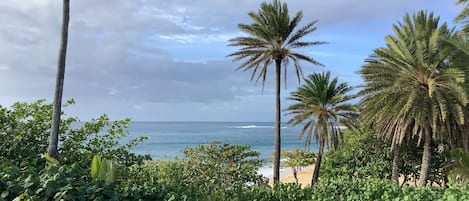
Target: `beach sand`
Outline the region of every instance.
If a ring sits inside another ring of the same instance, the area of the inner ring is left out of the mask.
[[[311,166],[303,167],[297,171],[297,175],[299,182],[302,186],[305,186],[310,185],[314,168],[314,165],[309,165]],[[295,183],[295,180],[293,175],[293,171],[291,167],[285,167],[281,170],[280,175],[280,182],[283,183]],[[267,178],[269,178],[269,184],[272,184],[272,177],[271,175]]]
[[[314,165],[309,165],[311,166],[304,167],[300,170],[298,170],[297,175],[299,184],[304,187],[309,186],[311,183],[312,176],[314,169]],[[283,183],[295,183],[295,178],[294,180],[293,172],[291,167],[286,167],[280,173],[280,182]],[[416,182],[412,179],[406,182],[409,186],[415,187],[416,186]],[[399,179],[399,185],[401,185],[403,181],[404,178],[401,176]],[[273,176],[269,177],[269,184],[272,185],[272,177]],[[435,187],[440,187],[438,184],[434,183],[431,185]]]

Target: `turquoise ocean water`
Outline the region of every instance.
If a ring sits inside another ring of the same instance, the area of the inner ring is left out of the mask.
[[[131,122],[129,129],[129,136],[124,139],[124,142],[132,138],[139,136],[147,136],[149,139],[141,143],[131,151],[140,154],[150,154],[153,159],[161,159],[179,156],[183,156],[181,150],[186,147],[194,147],[203,143],[209,143],[215,141],[232,144],[249,145],[252,149],[261,153],[260,159],[264,159],[267,165],[271,160],[270,154],[274,151],[274,132],[275,128],[273,122]],[[282,150],[292,150],[296,148],[304,149],[304,139],[298,139],[298,134],[302,126],[292,127],[290,125],[282,124]],[[317,151],[317,145],[313,141],[309,150],[313,151]]]

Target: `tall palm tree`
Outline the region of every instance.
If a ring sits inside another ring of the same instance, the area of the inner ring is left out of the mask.
[[[360,71],[365,82],[361,93],[364,97],[361,102],[363,121],[377,127],[382,138],[391,139],[395,154],[393,165],[393,180],[397,181],[398,173],[397,166],[399,159],[399,148],[405,139],[417,137],[419,142],[424,141],[424,149],[420,173],[419,186],[425,186],[430,168],[432,143],[435,140],[442,140],[454,134],[450,127],[457,125],[462,125],[464,121],[464,108],[468,101],[464,87],[465,75],[464,70],[452,65],[449,59],[454,52],[454,48],[444,45],[442,41],[454,36],[453,31],[447,28],[446,24],[439,25],[439,17],[434,17],[432,13],[428,14],[422,10],[409,17],[407,13],[401,22],[393,26],[395,35],[385,36],[386,47],[375,49],[373,54],[362,67]]]
[[[302,76],[302,72],[299,61],[305,61],[321,67],[322,65],[309,56],[293,51],[295,49],[308,47],[325,43],[316,41],[313,42],[303,41],[304,37],[310,33],[316,30],[315,25],[317,21],[312,22],[303,27],[296,29],[303,16],[301,11],[297,12],[293,18],[290,18],[286,2],[282,4],[279,0],[275,0],[271,3],[262,2],[260,10],[256,13],[251,11],[248,15],[255,21],[251,24],[239,24],[238,28],[249,35],[230,39],[230,46],[236,46],[242,48],[227,56],[234,57],[233,61],[242,61],[242,64],[236,69],[245,71],[252,70],[251,80],[256,79],[257,81],[262,80],[263,88],[268,72],[268,70],[272,63],[275,63],[275,73],[276,115],[274,159],[274,171],[273,180],[276,185],[279,180],[280,154],[281,136],[280,132],[281,114],[280,92],[281,78],[281,72],[283,67],[285,81],[288,63],[292,62],[299,82]]]
[[[60,120],[62,101],[62,97],[64,81],[65,68],[67,47],[68,35],[69,16],[70,10],[70,0],[63,0],[62,24],[61,33],[61,40],[58,61],[57,67],[56,82],[53,109],[52,126],[49,145],[48,149],[48,153],[51,157],[56,158],[58,157],[58,136],[59,132]]]
[[[288,113],[295,116],[288,122],[294,125],[305,123],[299,135],[299,139],[306,134],[305,146],[308,150],[313,134],[319,147],[311,183],[312,186],[317,182],[323,154],[325,141],[328,141],[328,148],[337,148],[339,142],[340,130],[338,127],[338,122],[348,119],[358,112],[358,108],[346,102],[354,98],[354,96],[348,94],[353,88],[344,83],[339,83],[338,78],[331,79],[330,72],[325,73],[316,73],[309,76],[304,80],[305,84],[292,93],[288,99],[295,101],[295,103],[287,108]]]

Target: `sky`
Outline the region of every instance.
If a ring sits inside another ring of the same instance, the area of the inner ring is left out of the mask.
[[[228,39],[244,35],[236,26],[241,23],[248,24],[252,22],[247,14],[252,11],[256,12],[263,1],[256,0],[71,0],[71,6],[68,49],[63,100],[74,99],[77,103],[64,109],[66,114],[86,121],[107,113],[111,119],[131,118],[136,121],[274,121],[274,77],[271,69],[263,92],[262,86],[250,80],[250,72],[234,71],[239,64],[226,56],[238,49],[228,46]],[[288,5],[291,16],[301,10],[304,16],[300,26],[318,19],[317,30],[304,39],[310,41],[324,41],[328,44],[297,50],[310,56],[326,67],[320,67],[305,63],[301,64],[305,76],[314,72],[329,71],[341,81],[354,86],[361,84],[361,79],[357,72],[374,49],[384,45],[384,37],[392,33],[392,25],[400,21],[405,14],[420,10],[426,10],[440,16],[442,21],[454,26],[453,19],[461,11],[461,6],[455,6],[455,0],[397,0],[387,1],[365,0],[338,0],[316,1],[284,0]],[[15,102],[31,102],[42,98],[52,103],[55,83],[56,65],[59,47],[62,3],[56,0],[0,0],[0,105],[8,107]],[[281,88],[282,109],[292,103],[285,99],[299,86],[292,69],[288,74],[287,85]]]

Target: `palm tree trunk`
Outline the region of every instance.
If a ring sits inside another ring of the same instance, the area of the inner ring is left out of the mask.
[[[394,150],[393,156],[392,171],[392,179],[393,183],[400,185],[399,184],[399,173],[400,157],[400,150],[401,146],[399,145],[395,145]]]
[[[333,132],[334,138],[333,139],[333,143],[334,147],[333,148],[334,150],[338,149],[339,141],[338,137],[339,137],[338,133],[337,132]]]
[[[464,131],[463,129],[462,135],[463,141],[463,145],[465,153],[469,154],[469,138],[468,133],[464,132]]]
[[[65,68],[67,47],[68,35],[70,0],[63,0],[62,26],[61,33],[61,40],[57,67],[56,82],[53,108],[52,125],[49,145],[48,149],[48,153],[51,157],[56,158],[58,157],[58,139],[60,119],[61,111],[62,99],[64,80]]]
[[[323,153],[324,147],[324,138],[321,137],[321,139],[319,139],[319,148],[314,169],[312,178],[311,185],[313,185],[318,182],[320,168],[322,160]]]
[[[333,141],[332,136],[334,134],[330,133],[327,137],[328,137],[327,143],[327,147],[329,151],[330,150],[332,146],[332,139]]]
[[[431,164],[431,152],[432,148],[431,143],[432,139],[431,134],[432,133],[427,130],[425,133],[425,139],[424,150],[422,158],[421,170],[418,185],[420,187],[426,186],[429,173]]]
[[[297,175],[297,170],[295,166],[293,167],[292,168],[293,174],[295,181],[296,185],[297,184],[299,183]]]
[[[276,120],[275,131],[275,135],[274,166],[274,170],[273,180],[274,184],[279,184],[280,164],[281,142],[281,107],[280,96],[281,74],[281,60],[275,60],[276,68],[276,79],[275,83],[276,103],[276,115],[275,122]]]

